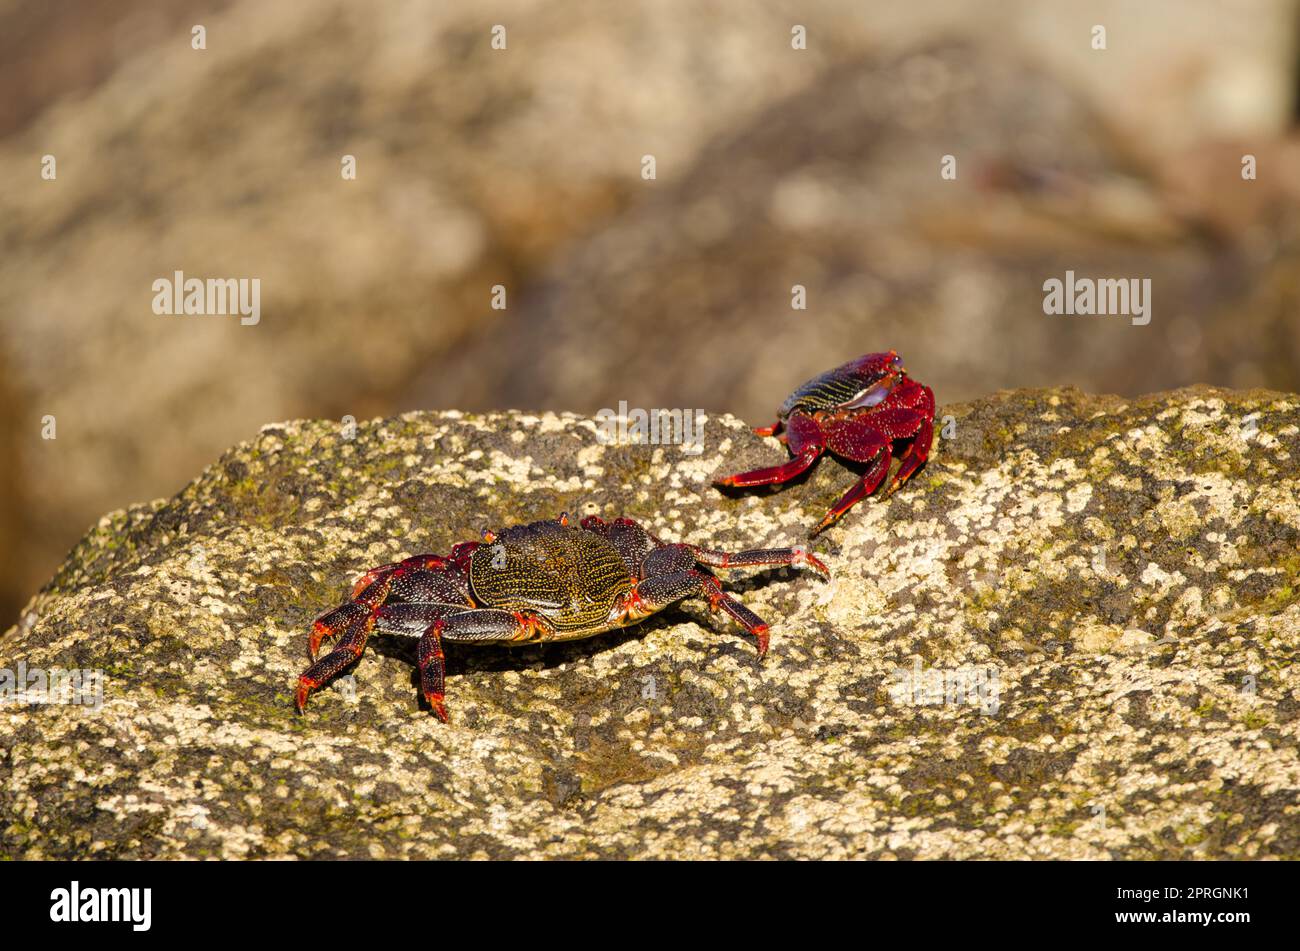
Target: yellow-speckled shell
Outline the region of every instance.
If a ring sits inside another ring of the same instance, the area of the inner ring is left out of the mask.
[[[511,611],[534,612],[549,622],[558,639],[579,638],[608,630],[611,611],[633,587],[628,568],[613,545],[597,534],[551,522],[540,522],[506,529],[490,543],[482,544],[471,557],[469,576],[474,595],[482,605]]]

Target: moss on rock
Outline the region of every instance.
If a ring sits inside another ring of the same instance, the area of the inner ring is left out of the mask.
[[[9,738],[0,750],[0,853],[8,857],[515,857],[1300,857],[1300,695],[1292,675],[1300,643],[1300,396],[1196,388],[1130,400],[1065,389],[1011,392],[940,410],[952,418],[925,474],[886,502],[865,502],[814,544],[835,572],[831,583],[788,571],[733,574],[732,587],[774,626],[767,663],[724,620],[689,602],[634,629],[570,644],[449,650],[449,726],[419,709],[410,643],[376,638],[346,684],[322,691],[299,719],[291,702],[311,618],[342,600],[352,579],[370,566],[475,536],[480,528],[570,513],[635,516],[662,536],[734,547],[798,543],[852,476],[832,460],[784,491],[722,495],[708,478],[778,459],[781,449],[728,416],[709,419],[701,456],[670,446],[602,446],[591,421],[571,415],[417,413],[360,424],[353,435],[326,421],[278,423],[228,452],[175,497],[110,514],[91,530],[0,643],[0,668],[100,668],[107,677],[103,708],[8,704],[0,708]]]

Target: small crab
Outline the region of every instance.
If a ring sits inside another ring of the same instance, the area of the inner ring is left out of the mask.
[[[865,473],[830,510],[810,534],[816,535],[839,519],[853,505],[876,490],[888,474],[892,459],[897,451],[900,464],[884,494],[889,495],[925,464],[932,444],[935,403],[932,390],[908,377],[897,352],[870,353],[806,382],[791,394],[779,409],[775,425],[753,429],[757,435],[773,436],[784,426],[785,432],[777,438],[786,444],[793,457],[783,465],[740,473],[715,480],[717,486],[746,487],[785,482],[806,471],[826,451],[853,461],[869,464]]]
[[[692,545],[662,543],[632,519],[619,518],[610,523],[591,515],[574,528],[567,515],[483,534],[483,541],[457,543],[447,556],[424,554],[370,570],[355,583],[348,602],[320,616],[314,623],[307,650],[313,663],[298,680],[296,704],[301,713],[311,693],[359,659],[370,633],[379,632],[416,638],[421,691],[435,715],[446,722],[443,643],[532,642],[585,638],[635,623],[691,595],[706,598],[712,610],[722,609],[756,638],[760,660],[768,652],[769,625],[725,591],[711,569],[785,564],[810,568],[829,578],[827,566],[803,548],[757,549],[731,553]],[[338,638],[330,653],[316,659],[323,640]]]

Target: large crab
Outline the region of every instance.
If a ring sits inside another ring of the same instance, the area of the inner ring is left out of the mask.
[[[803,548],[757,549],[732,553],[686,544],[662,543],[632,519],[622,518],[609,522],[591,515],[576,527],[566,516],[484,533],[482,542],[457,543],[447,556],[422,554],[369,571],[357,581],[347,602],[317,618],[308,642],[312,664],[299,678],[296,701],[300,713],[311,693],[359,659],[370,633],[381,632],[416,638],[421,691],[433,712],[445,722],[443,643],[530,642],[584,638],[635,623],[691,595],[706,598],[712,610],[722,609],[756,638],[760,660],[769,644],[768,624],[725,591],[709,568],[785,565],[808,567],[828,578],[827,566]],[[338,638],[330,653],[316,659],[322,641]]]
[[[889,496],[925,463],[932,445],[935,404],[932,390],[907,376],[900,357],[893,351],[868,354],[825,373],[801,385],[782,403],[774,426],[755,428],[757,435],[770,436],[785,430],[778,438],[786,444],[793,457],[785,464],[740,473],[715,480],[717,486],[746,487],[786,482],[807,470],[825,451],[869,466],[859,479],[839,500],[810,534],[816,535],[835,522],[858,501],[874,492],[884,480],[896,453],[900,463],[884,494]]]

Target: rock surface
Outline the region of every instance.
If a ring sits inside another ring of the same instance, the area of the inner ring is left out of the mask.
[[[1300,646],[1300,396],[1196,388],[1129,400],[1066,389],[1011,392],[941,409],[946,430],[927,469],[889,501],[862,504],[815,544],[835,573],[830,584],[802,572],[733,573],[730,587],[773,624],[772,653],[763,665],[736,629],[692,602],[624,632],[565,645],[449,650],[449,726],[420,709],[408,644],[374,639],[349,681],[320,692],[300,719],[290,700],[311,619],[340,600],[365,567],[476,536],[480,528],[571,512],[633,515],[664,536],[733,546],[798,542],[851,478],[830,459],[783,492],[724,496],[706,484],[711,475],[777,459],[780,449],[729,417],[708,419],[699,456],[672,446],[600,445],[592,421],[565,415],[422,413],[360,425],[353,438],[326,422],[277,423],[227,453],[174,498],[109,514],[0,641],[0,668],[102,668],[107,679],[102,706],[0,706],[0,850],[5,857],[720,857],[1013,858],[1300,857],[1300,689],[1293,672]],[[912,690],[920,683],[940,682],[939,698]]]

